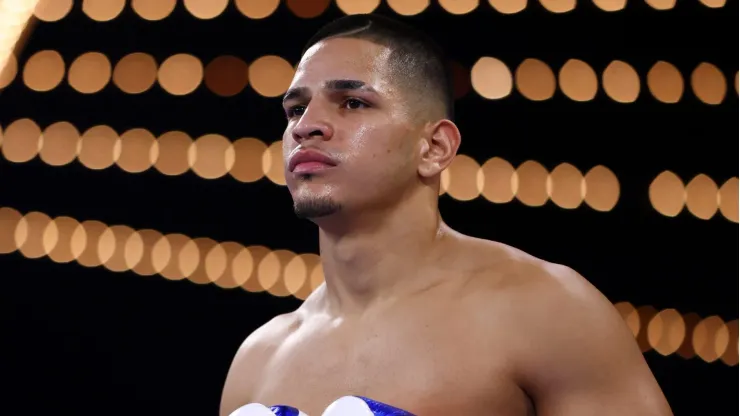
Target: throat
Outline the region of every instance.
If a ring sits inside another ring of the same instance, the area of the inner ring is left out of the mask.
[[[335,238],[322,232],[320,238],[322,263],[326,284],[325,293],[328,306],[340,313],[363,312],[377,304],[397,300],[428,284],[431,270],[447,242],[447,228],[442,222],[433,230],[419,232],[395,230],[394,235],[383,238],[377,235],[344,236],[340,238]]]

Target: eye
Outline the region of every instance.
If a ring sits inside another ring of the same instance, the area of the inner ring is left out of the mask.
[[[350,109],[352,110],[369,107],[368,106],[368,105],[362,101],[354,98],[350,98],[346,100],[345,100],[343,104],[344,108]]]
[[[295,105],[297,106],[292,106],[287,109],[286,108],[285,114],[286,112],[286,117],[289,118],[298,117],[302,115],[305,110],[305,106],[301,105]]]

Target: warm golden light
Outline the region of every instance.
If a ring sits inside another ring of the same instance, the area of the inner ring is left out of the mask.
[[[264,174],[262,163],[263,156],[267,150],[267,145],[259,139],[253,138],[243,138],[234,142],[232,147],[234,152],[234,163],[229,172],[235,179],[245,183],[254,182],[262,178]]]
[[[185,8],[194,16],[200,19],[206,20],[215,18],[223,13],[228,5],[228,0],[183,0]]]
[[[78,91],[85,94],[92,94],[100,91],[110,82],[112,71],[112,67],[110,62],[106,56],[101,53],[95,52],[89,52],[78,57],[72,64],[69,69],[68,76],[68,81],[71,86]]]
[[[103,22],[104,21],[109,21],[117,17],[123,10],[125,6],[125,0],[83,0],[82,5],[82,9],[84,13],[94,20]]]
[[[721,340],[724,343],[717,343],[717,335],[728,330],[722,319],[717,316],[711,316],[704,319],[697,324],[693,332],[692,341],[696,354],[706,362],[712,362],[716,360],[724,353],[728,343],[729,337],[725,337]]]
[[[557,205],[563,208],[570,209],[575,209],[582,203],[585,195],[585,186],[583,177],[580,171],[574,166],[568,163],[564,163],[559,165],[548,175],[546,183],[547,193],[551,200]]]
[[[683,94],[684,88],[683,77],[676,67],[669,63],[664,61],[658,61],[649,71],[647,75],[647,84],[650,91],[656,99],[664,103],[675,103],[679,102]]]
[[[159,21],[169,16],[173,12],[176,5],[177,0],[131,0],[131,8],[141,17],[146,20],[153,21]]]
[[[728,331],[728,343],[726,348],[724,354],[722,354],[721,359],[724,363],[730,366],[734,366],[738,365],[738,320],[733,320],[726,324]]]
[[[729,220],[737,223],[739,219],[738,208],[738,189],[739,185],[737,176],[726,181],[719,190],[718,195],[718,200],[719,208],[723,216]]]
[[[108,228],[102,233],[98,242],[98,252],[102,265],[111,271],[118,272],[129,270],[127,263],[125,247],[128,239],[136,232],[130,227],[123,225],[116,225]],[[139,262],[136,258],[133,263]]]
[[[24,163],[33,159],[39,152],[41,145],[41,131],[39,127],[36,123],[29,119],[24,118],[15,121],[7,126],[3,134],[3,138],[2,147],[0,147],[0,151],[8,161],[18,163]]]
[[[655,308],[649,305],[645,305],[637,308],[637,313],[639,317],[641,323],[641,327],[639,332],[636,337],[636,340],[640,349],[643,353],[649,351],[651,347],[648,337],[648,327],[649,323],[653,318],[657,312]]]
[[[593,0],[594,4],[602,10],[609,12],[612,12],[622,10],[626,7],[627,0]]]
[[[81,142],[78,159],[84,166],[90,169],[97,170],[105,169],[113,165],[120,153],[119,135],[109,126],[99,125],[91,128],[84,132],[81,138]]]
[[[597,93],[598,89],[598,79],[596,73],[588,64],[583,61],[575,59],[570,59],[562,67],[558,75],[560,87],[564,94],[573,100],[582,102],[593,100]]]
[[[193,142],[191,138],[186,133],[178,131],[171,131],[160,136],[157,141],[158,153],[158,157],[154,161],[154,166],[160,173],[171,176],[181,175],[190,169],[189,159],[188,154]]]
[[[480,169],[480,165],[475,160],[468,156],[457,154],[448,168],[450,177],[450,182],[447,188],[447,193],[453,198],[463,201],[468,201],[477,198],[480,194],[480,190],[478,187],[478,173]]]
[[[262,261],[271,251],[271,250],[263,246],[249,246],[235,257],[232,266],[235,274],[239,273],[235,279],[245,282],[240,287],[249,292],[260,292],[265,291],[259,279],[258,268]]]
[[[0,89],[7,87],[15,78],[17,74],[18,69],[16,55],[10,54],[7,61],[5,66],[0,65]]]
[[[235,157],[234,149],[228,139],[222,136],[215,134],[208,134],[197,139],[190,148],[188,154],[188,158],[189,164],[194,172],[205,179],[214,179],[219,178],[227,174],[234,165]]]
[[[640,80],[638,75],[634,68],[626,62],[615,60],[610,63],[604,71],[602,75],[602,82],[604,90],[610,98],[621,103],[632,103],[638,98],[640,91]]]
[[[280,276],[282,266],[280,256],[274,252],[271,251],[264,257],[260,260],[257,270],[257,278],[261,286],[262,290],[270,290],[278,280]]]
[[[268,256],[273,255],[278,259],[278,279],[268,288],[264,286],[265,290],[273,296],[282,297],[288,296],[291,294],[286,284],[289,278],[286,274],[286,267],[297,257],[295,253],[287,250],[276,250],[271,252]]]
[[[58,217],[53,220],[43,213],[31,212],[23,215],[13,209],[0,207],[0,253],[6,254],[18,250],[28,258],[39,258],[46,255],[56,263],[68,263],[75,259],[83,266],[91,267],[103,265],[111,271],[120,272],[131,270],[145,276],[158,273],[167,279],[178,280],[185,278],[194,283],[203,284],[213,283],[222,288],[241,288],[250,292],[266,291],[275,297],[294,296],[299,299],[305,299],[325,281],[320,257],[314,253],[297,254],[287,250],[271,250],[263,246],[244,246],[235,242],[221,243],[206,237],[192,239],[182,234],[170,234],[165,236],[154,230],[136,230],[124,225],[108,226],[97,221],[85,221],[81,223],[71,217]],[[682,315],[674,309],[658,310],[648,305],[637,308],[627,302],[620,302],[613,305],[636,339],[638,345],[643,352],[653,349],[663,355],[676,354],[687,359],[697,355],[709,363],[721,359],[727,366],[736,366],[738,361],[738,320],[724,322],[718,315],[702,319],[694,313]]]
[[[15,232],[19,223],[23,217],[17,210],[5,207],[0,207],[0,254],[7,254],[12,253],[17,250],[18,246],[15,236]]]
[[[513,86],[513,82],[512,75],[508,67],[501,61],[495,58],[489,57],[481,57],[473,66],[471,70],[471,85],[476,92],[483,97],[489,99],[500,99],[506,97],[511,93]]]
[[[223,97],[230,97],[239,94],[248,85],[248,65],[240,58],[226,55],[217,57],[208,64],[205,69],[205,85],[214,93]]]
[[[124,248],[127,265],[134,272],[143,276],[148,276],[156,274],[153,259],[153,249],[155,245],[163,236],[161,233],[155,230],[146,229],[139,230],[127,240]],[[132,261],[137,258],[141,259],[137,262]]]
[[[285,185],[284,167],[284,163],[282,151],[282,141],[276,141],[271,144],[263,154],[262,160],[262,164],[264,175],[273,182],[279,185]]]
[[[576,0],[540,0],[540,2],[545,9],[554,13],[563,13],[571,11],[575,8],[576,4]]]
[[[657,10],[668,10],[674,8],[676,3],[676,0],[645,0],[647,4]]]
[[[32,259],[39,258],[48,254],[44,246],[43,237],[45,231],[51,220],[49,216],[40,212],[30,212],[21,218],[15,229],[15,242],[21,254],[26,257]]]
[[[249,78],[253,89],[259,94],[266,97],[276,97],[285,93],[290,84],[294,75],[294,68],[284,59],[277,56],[268,55],[259,58],[252,63],[249,67]]]
[[[526,8],[527,4],[527,0],[489,0],[490,5],[497,11],[503,14],[514,14],[522,11]]]
[[[47,127],[43,133],[43,138],[39,155],[44,162],[52,166],[62,166],[70,163],[77,157],[78,149],[80,142],[80,133],[70,122],[57,122]]]
[[[160,66],[158,74],[158,80],[162,88],[169,93],[173,95],[184,95],[192,93],[201,83],[203,79],[203,67],[199,59],[189,54],[176,54],[165,60]]]
[[[23,82],[31,89],[38,92],[47,92],[57,87],[64,77],[65,69],[65,64],[62,57],[57,51],[45,50],[36,53],[28,59],[24,67],[23,74]]]
[[[183,248],[191,239],[183,234],[174,234],[168,234],[161,238],[154,246],[152,250],[152,260],[154,268],[157,273],[170,280],[183,280],[185,276],[180,266],[180,253]]]
[[[205,260],[212,249],[219,244],[211,238],[201,237],[192,240],[187,243],[180,252],[179,257],[180,268],[187,279],[192,282],[198,284],[205,284],[212,283],[206,268],[206,264]]]
[[[696,355],[692,343],[693,333],[694,329],[701,319],[696,313],[688,313],[682,316],[685,326],[685,335],[681,344],[675,353],[685,359],[691,359]]]
[[[534,207],[544,205],[548,200],[546,185],[548,174],[547,170],[539,162],[529,160],[522,163],[517,169],[518,186],[516,198],[525,205]]]
[[[533,101],[541,101],[549,99],[554,95],[556,88],[556,82],[554,74],[548,65],[540,60],[530,58],[523,61],[516,70],[515,81],[518,91],[526,98]]]
[[[100,257],[98,253],[98,243],[101,236],[108,227],[101,222],[92,220],[82,222],[73,234],[72,241],[72,249],[74,253],[79,253],[76,257],[77,262],[81,265],[87,267],[96,267],[101,265]]]
[[[329,6],[330,0],[286,0],[287,7],[298,17],[306,19],[314,18],[322,14],[327,8]]]
[[[359,14],[366,14],[374,12],[380,4],[381,0],[336,0],[336,4],[341,11],[348,15]]]
[[[617,310],[623,319],[634,336],[637,337],[640,331],[641,325],[639,314],[632,304],[628,302],[619,302],[614,305]]]
[[[73,4],[73,0],[40,0],[37,4],[33,14],[41,21],[48,22],[53,22],[58,21],[65,17],[71,11]]]
[[[723,74],[715,65],[708,63],[700,63],[694,70],[691,75],[691,84],[694,94],[703,102],[707,104],[714,105],[720,104],[724,100],[727,90],[727,82]]]
[[[219,250],[223,250],[225,257],[224,261],[226,266],[221,275],[214,278],[214,283],[221,288],[229,289],[243,286],[250,277],[254,268],[254,263],[250,251],[238,243],[232,242],[225,242],[213,249],[205,261],[210,262],[219,261]]]
[[[116,65],[113,74],[113,81],[118,88],[127,93],[132,94],[137,94],[142,93],[150,89],[157,79],[157,64],[152,56],[144,53],[133,53],[123,57]]]
[[[620,192],[619,182],[615,174],[605,166],[600,165],[591,169],[584,177],[585,191],[585,203],[595,210],[603,212],[609,211],[613,209],[619,200]]]
[[[139,128],[134,128],[123,133],[120,137],[120,145],[121,149],[120,154],[115,163],[123,170],[130,173],[137,173],[145,171],[152,167],[152,159],[156,160],[156,158],[151,158],[152,154],[158,155],[159,149],[156,139],[152,133],[145,129]]]
[[[685,203],[685,189],[683,183],[679,177],[670,171],[665,171],[656,177],[651,184],[649,190],[649,197],[652,205],[657,211],[666,216],[673,217],[679,214],[683,208]]]
[[[235,4],[238,10],[245,16],[251,19],[263,19],[273,14],[280,4],[280,0],[263,0],[259,1],[249,0],[235,0]]]
[[[725,6],[726,2],[726,0],[700,0],[701,3],[710,8],[720,8]]]
[[[483,179],[483,183],[480,187],[482,196],[493,203],[507,203],[512,201],[517,191],[518,182],[516,178],[516,172],[513,166],[507,161],[498,157],[494,157],[485,162],[481,167],[480,172]]]
[[[424,11],[430,4],[430,0],[387,0],[388,6],[396,13],[403,16],[409,16],[416,15]]]
[[[718,208],[718,188],[715,182],[711,178],[701,173],[691,180],[685,188],[686,195],[686,199],[685,203],[688,210],[696,217],[707,220],[714,216]]]
[[[665,356],[675,353],[681,345],[685,336],[685,327],[682,315],[674,309],[667,309],[661,311],[652,318],[648,325],[647,337],[650,344],[657,352]]]
[[[304,285],[308,279],[308,275],[305,263],[302,256],[296,256],[284,267],[284,280],[286,289],[290,295],[295,295]]]
[[[479,5],[479,0],[439,0],[440,6],[449,13],[456,15],[461,15],[470,13],[476,9]]]

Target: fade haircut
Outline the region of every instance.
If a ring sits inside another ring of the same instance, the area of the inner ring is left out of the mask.
[[[366,40],[390,49],[389,70],[395,84],[404,88],[414,97],[418,97],[418,105],[427,107],[422,110],[442,111],[445,118],[454,121],[454,96],[451,78],[443,51],[431,38],[422,32],[402,22],[383,16],[372,14],[347,15],[322,27],[308,42],[301,53],[302,57],[307,50],[320,41],[335,38],[350,38]]]

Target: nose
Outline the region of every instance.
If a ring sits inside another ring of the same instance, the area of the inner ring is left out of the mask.
[[[321,113],[317,107],[312,107],[308,106],[298,122],[294,127],[292,131],[292,136],[295,141],[299,143],[311,139],[330,140],[333,135],[333,129],[326,117],[321,116]]]

